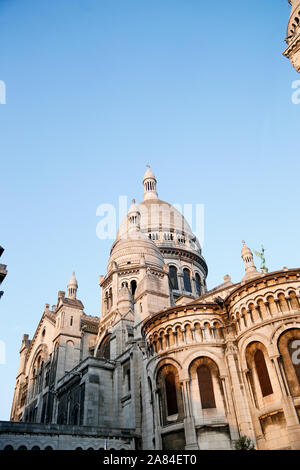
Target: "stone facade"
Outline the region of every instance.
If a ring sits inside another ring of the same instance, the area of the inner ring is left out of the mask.
[[[286,41],[288,46],[284,52],[284,56],[288,58],[293,66],[297,72],[300,72],[300,0],[288,0],[291,5],[291,11],[290,18],[288,24]]]
[[[177,449],[233,449],[240,436],[250,437],[257,449],[300,449],[300,367],[297,354],[297,346],[300,339],[300,269],[284,269],[270,273],[257,271],[251,250],[243,243],[241,254],[245,269],[241,282],[234,284],[227,275],[222,284],[207,292],[206,284],[207,266],[198,241],[183,216],[170,205],[158,199],[155,177],[149,168],[144,177],[144,202],[133,202],[112,246],[106,276],[98,276],[102,294],[100,318],[86,315],[81,301],[77,299],[77,283],[74,273],[68,284],[68,292],[59,291],[57,303],[51,308],[47,303],[33,339],[24,334],[20,352],[20,358],[10,422],[0,422],[0,449],[27,447],[62,449]]]

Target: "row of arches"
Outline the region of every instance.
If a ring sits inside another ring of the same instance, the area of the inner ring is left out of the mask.
[[[183,290],[188,293],[193,293],[191,274],[191,272],[188,268],[184,268],[182,272],[183,280],[183,286],[179,286],[178,273],[178,268],[174,265],[169,265],[169,278],[170,286],[171,290]],[[105,312],[109,312],[112,307],[113,303],[113,298],[112,287],[108,288],[104,295],[104,304]],[[137,282],[134,278],[130,281],[124,279],[121,283],[121,288],[127,287],[131,293],[132,297],[134,297],[137,286]],[[201,280],[200,274],[196,271],[194,279],[194,283],[195,291],[196,295],[201,296],[202,291],[201,286],[202,285]]]
[[[253,325],[277,316],[291,313],[300,309],[298,297],[295,291],[291,290],[286,294],[283,292],[278,292],[275,296],[266,294],[264,297],[259,297],[254,301],[250,301],[232,314],[231,319],[235,322],[237,333]]]
[[[152,355],[173,347],[186,345],[187,344],[209,342],[214,342],[224,339],[223,332],[223,325],[218,321],[210,321],[212,322],[207,321],[190,323],[188,322],[183,325],[168,326],[149,336],[148,341],[148,353]]]
[[[47,446],[42,449],[41,448],[40,446],[35,445],[30,448],[29,448],[25,445],[21,445],[15,448],[14,449],[13,445],[6,445],[3,450],[6,451],[12,451],[16,450],[21,451],[34,450],[32,451],[38,450],[42,450],[49,451],[54,450],[52,446]]]
[[[16,451],[21,451],[34,450],[32,451],[41,450],[50,451],[54,450],[52,446],[48,445],[42,448],[42,446],[35,445],[30,448],[25,445],[22,445],[15,447],[12,445],[6,445],[3,450],[6,451],[13,451],[18,450]],[[88,451],[102,451],[107,450],[103,447],[98,448],[90,447],[84,449],[80,446],[79,446],[74,449],[74,450],[79,451],[87,450]],[[109,447],[109,450],[121,450],[119,451],[130,450],[127,448],[123,447],[119,448]]]
[[[286,394],[295,397],[300,397],[300,329],[293,328],[281,334],[278,340],[278,348],[280,352],[280,357],[276,359],[269,356],[266,346],[257,340],[249,343],[245,351],[245,358],[247,366],[247,370],[243,372],[245,383],[248,387],[251,399],[255,408],[264,410],[283,393],[283,386],[286,390]],[[223,413],[226,417],[227,406],[224,377],[221,378],[217,363],[209,357],[203,356],[193,359],[188,368],[190,401],[194,418],[211,410],[218,410],[218,416]],[[159,368],[156,377],[156,391],[158,395],[159,414],[160,424],[164,426],[183,421],[184,415],[184,394],[186,402],[188,400],[184,384],[179,377],[179,370],[175,363],[172,359],[165,358],[163,367]],[[153,393],[150,378],[148,382],[151,399],[153,403]]]

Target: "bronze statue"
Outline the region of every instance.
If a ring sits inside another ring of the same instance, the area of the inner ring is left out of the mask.
[[[267,273],[268,271],[268,269],[265,264],[266,262],[264,254],[265,250],[263,244],[261,247],[261,252],[254,250],[255,255],[261,259],[261,267],[260,265],[261,270],[263,273]]]

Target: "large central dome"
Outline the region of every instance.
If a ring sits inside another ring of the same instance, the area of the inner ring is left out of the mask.
[[[190,226],[182,214],[173,206],[167,202],[159,199],[156,190],[157,181],[149,167],[143,178],[144,192],[144,200],[139,203],[133,203],[121,224],[116,239],[127,238],[130,230],[130,224],[131,216],[136,218],[139,226],[139,230],[151,239],[158,247],[179,247],[201,255],[201,247],[196,237],[193,233]]]
[[[123,261],[127,259],[126,250],[135,258],[141,254],[141,247],[146,253],[145,239],[149,240],[152,244],[149,248],[155,259],[155,264],[160,264],[161,260],[153,250],[155,246],[161,254],[165,264],[169,266],[169,278],[173,299],[186,295],[196,297],[206,292],[206,278],[208,271],[206,262],[202,256],[199,242],[185,218],[177,208],[159,198],[156,189],[157,181],[149,166],[143,178],[144,198],[139,204],[134,199],[126,216],[120,225],[116,240],[112,248],[110,263],[120,247],[126,247],[122,251]],[[125,242],[131,238],[136,239],[127,247]],[[140,247],[141,239],[144,240]]]

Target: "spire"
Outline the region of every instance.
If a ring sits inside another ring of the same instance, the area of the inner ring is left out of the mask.
[[[157,199],[158,195],[156,191],[156,186],[157,182],[155,177],[153,173],[150,168],[150,165],[145,165],[147,166],[147,170],[145,174],[144,175],[143,181],[144,189],[144,200],[151,199]]]
[[[75,272],[73,270],[72,276],[68,283],[67,287],[68,293],[68,298],[72,299],[76,299],[76,297],[78,286],[77,281],[75,276]]]
[[[244,240],[242,241],[243,245],[241,253],[241,254],[245,267],[245,275],[242,280],[245,281],[254,277],[258,276],[259,274],[254,263],[253,256],[253,255],[249,247],[247,247],[245,242]]]

